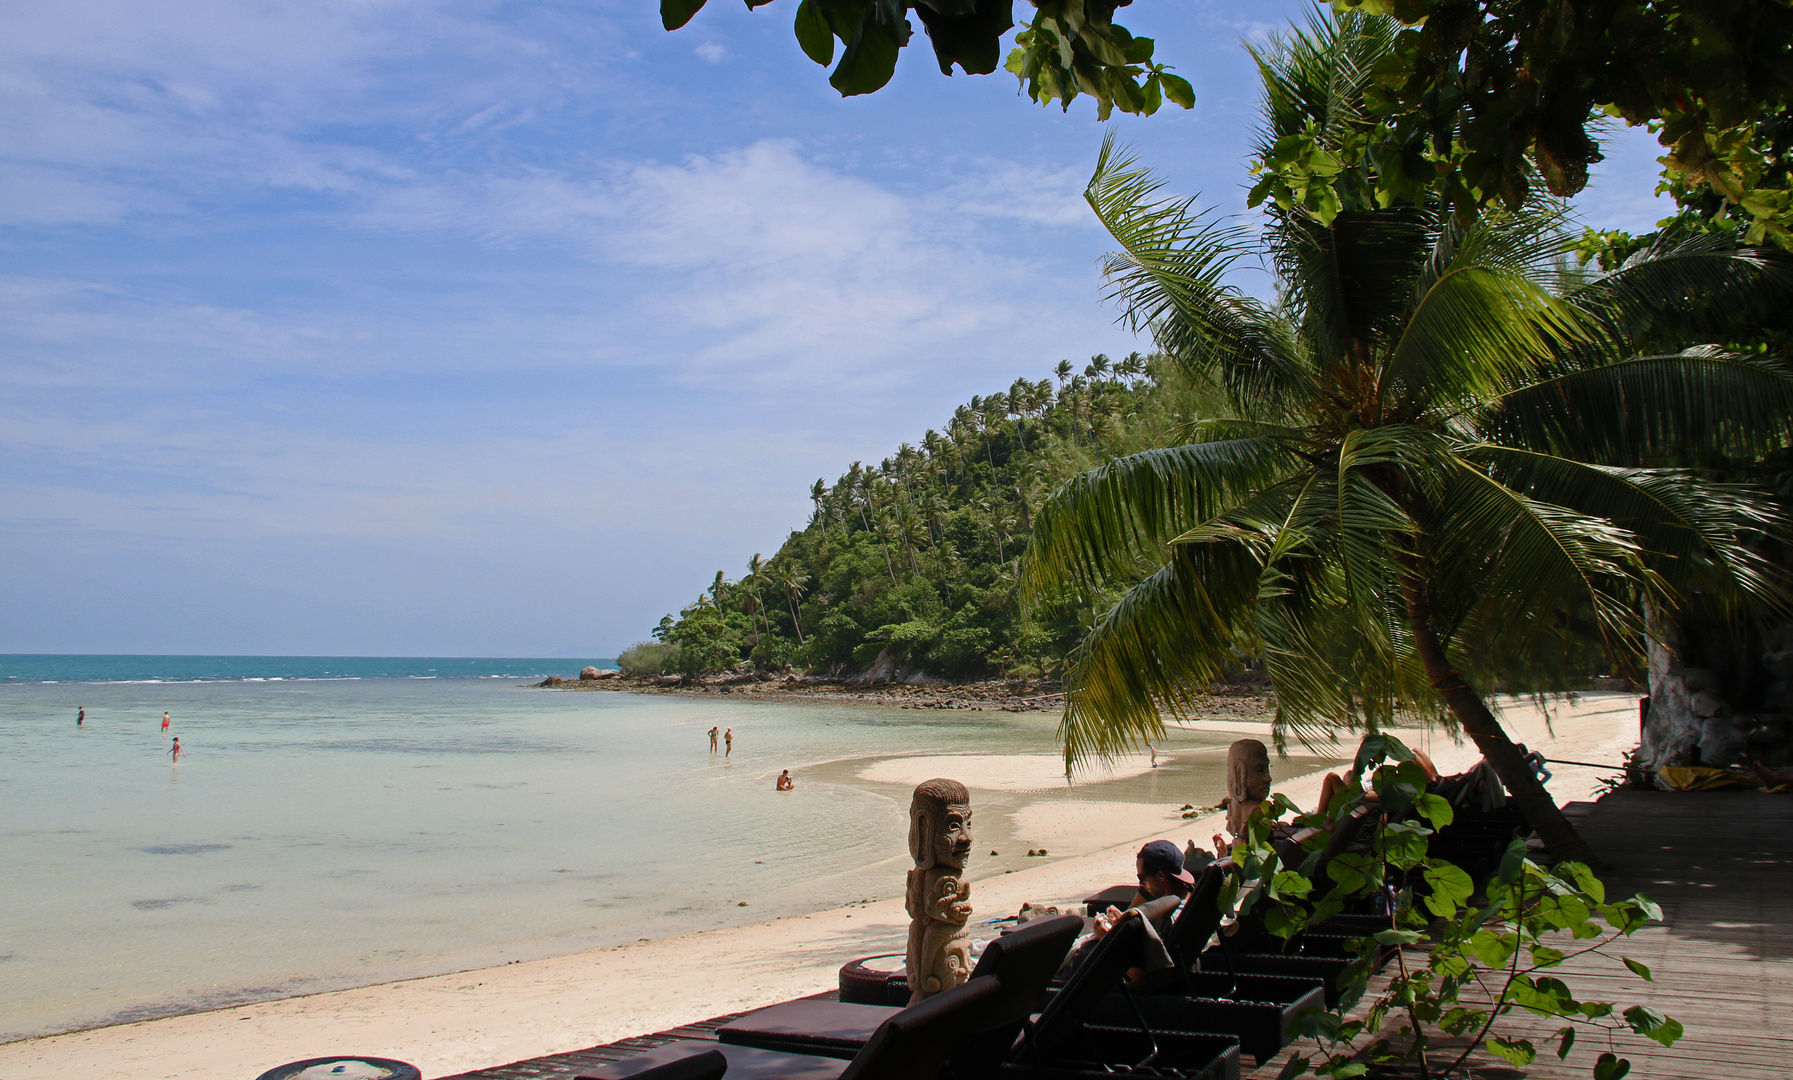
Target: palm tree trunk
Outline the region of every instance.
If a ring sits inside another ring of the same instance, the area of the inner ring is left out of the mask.
[[[1513,797],[1523,815],[1545,843],[1547,852],[1556,859],[1580,861],[1598,869],[1600,864],[1584,840],[1575,831],[1482,699],[1450,662],[1434,625],[1427,581],[1413,559],[1402,558],[1407,571],[1400,580],[1417,652],[1434,688]]]
[[[798,643],[800,647],[805,641],[798,614],[799,605],[791,592],[787,588],[787,605],[792,617]]]

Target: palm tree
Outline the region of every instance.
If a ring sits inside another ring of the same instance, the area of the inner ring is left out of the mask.
[[[809,577],[793,563],[788,561],[779,565],[772,573],[772,581],[784,591],[799,646],[803,644],[804,636],[799,617],[800,600]]]
[[[753,607],[752,615],[754,619],[754,648],[760,643],[760,626],[762,621],[769,623],[769,619],[765,616],[761,586],[765,579],[766,566],[760,553],[755,553],[748,562],[749,574],[739,582],[739,587],[749,590]]]
[[[1786,443],[1793,430],[1793,373],[1775,363],[1702,348],[1638,356],[1634,341],[1688,319],[1746,321],[1788,297],[1793,280],[1785,261],[1711,237],[1665,238],[1609,275],[1566,276],[1560,217],[1539,209],[1496,214],[1465,226],[1429,209],[1346,209],[1326,220],[1301,208],[1271,207],[1258,243],[1177,200],[1155,199],[1162,184],[1108,143],[1085,196],[1122,250],[1106,261],[1112,295],[1172,360],[1223,387],[1233,415],[1194,424],[1190,444],[1117,459],[1064,485],[1037,514],[1025,580],[1029,603],[1070,585],[1089,595],[1106,582],[1136,581],[1098,620],[1068,670],[1062,739],[1068,763],[1089,752],[1105,756],[1162,732],[1161,709],[1180,716],[1243,655],[1260,654],[1276,686],[1278,741],[1413,717],[1466,731],[1554,854],[1591,857],[1475,688],[1512,675],[1561,677],[1565,645],[1590,641],[1621,658],[1638,652],[1640,601],[1672,608],[1695,593],[1757,604],[1785,604],[1782,576],[1743,540],[1783,523],[1756,495],[1674,466],[1685,459],[1749,456]],[[1389,24],[1353,14],[1278,43],[1261,59],[1270,98],[1267,138],[1350,114],[1331,94],[1369,67]],[[1266,305],[1223,281],[1236,259],[1265,254],[1279,275],[1279,303]],[[1137,581],[1141,560],[1158,568]]]
[[[821,525],[822,535],[825,540],[827,535],[824,502],[828,489],[823,479],[818,478],[810,488],[810,496],[816,508],[816,520]]]

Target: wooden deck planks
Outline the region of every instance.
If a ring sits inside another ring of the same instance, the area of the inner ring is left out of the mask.
[[[1780,1080],[1793,1075],[1793,798],[1752,791],[1688,793],[1621,791],[1595,804],[1576,805],[1577,826],[1610,868],[1604,876],[1610,897],[1643,892],[1663,906],[1664,923],[1641,931],[1611,950],[1649,965],[1656,979],[1652,985],[1621,975],[1614,964],[1587,957],[1564,965],[1562,977],[1581,997],[1651,1005],[1683,1023],[1688,1033],[1671,1049],[1631,1035],[1616,1040],[1613,1049],[1633,1062],[1631,1077],[1670,1080]],[[1585,1038],[1567,1062],[1558,1062],[1553,1052],[1522,1071],[1489,1062],[1485,1076],[1586,1080],[1597,1049]],[[1526,1016],[1515,1020],[1508,1031],[1537,1039],[1557,1026]],[[1250,1076],[1275,1077],[1289,1051]]]

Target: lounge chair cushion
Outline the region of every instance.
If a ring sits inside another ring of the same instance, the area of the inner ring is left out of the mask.
[[[1026,1018],[1039,1008],[1047,986],[1081,928],[1081,920],[1072,915],[1034,921],[989,943],[970,977],[997,975],[1001,977],[1001,994],[987,1006],[991,1039],[979,1039],[992,1062],[1008,1050]],[[882,1023],[901,1010],[897,1008],[804,999],[784,1003],[749,1013],[718,1029],[718,1038],[726,1043],[793,1052],[850,1058],[867,1042]]]
[[[883,1022],[902,1010],[896,1007],[854,1004],[823,1000],[802,999],[783,1003],[749,1013],[718,1029],[717,1034],[721,1042],[851,1059]]]
[[[695,1040],[675,1040],[638,1056],[608,1065],[583,1076],[579,1080],[621,1080],[663,1065],[670,1065],[711,1052],[720,1052],[727,1064],[726,1077],[733,1080],[937,1080],[954,1045],[968,1035],[988,1027],[990,1008],[1002,995],[999,979],[985,975],[908,1008],[893,1011],[852,1061]]]
[[[681,1039],[581,1075],[578,1080],[710,1080],[721,1074],[703,1070],[713,1069],[718,1056],[726,1063],[726,1080],[837,1080],[849,1063],[838,1059],[776,1052],[698,1040]],[[688,1068],[694,1071],[670,1071],[663,1073],[658,1070],[682,1070]]]

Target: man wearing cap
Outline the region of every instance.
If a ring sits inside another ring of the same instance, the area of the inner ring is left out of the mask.
[[[1168,911],[1158,913],[1151,921],[1156,942],[1168,931],[1177,913],[1190,894],[1194,883],[1193,876],[1185,869],[1183,852],[1169,841],[1157,840],[1145,845],[1136,856],[1138,890],[1128,910],[1140,907],[1164,896],[1176,896],[1180,902]],[[1092,932],[1078,939],[1060,970],[1067,973],[1083,961],[1095,946],[1126,913],[1112,906],[1093,919]],[[1137,982],[1172,962],[1161,943],[1152,950],[1158,955],[1141,958],[1144,966],[1131,968],[1126,972],[1129,980]]]
[[[1183,852],[1168,840],[1153,840],[1141,848],[1136,857],[1138,892],[1129,907],[1137,907],[1164,896],[1173,895],[1185,900],[1194,886],[1194,876],[1185,869]],[[1100,940],[1120,917],[1122,912],[1113,906],[1095,918],[1094,936]],[[1161,934],[1166,931],[1180,905],[1163,914],[1154,922]]]

